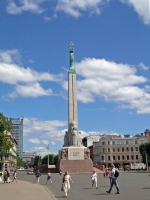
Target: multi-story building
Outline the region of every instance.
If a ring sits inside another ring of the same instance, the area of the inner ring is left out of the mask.
[[[95,134],[87,136],[83,138],[82,137],[82,142],[85,147],[88,147],[93,145],[93,142],[99,141],[101,139],[102,135],[93,135]]]
[[[36,152],[31,153],[33,152],[23,152],[23,156],[22,160],[23,160],[27,167],[33,167],[34,163],[34,159],[36,155]]]
[[[147,137],[142,134],[140,135],[138,134],[130,138],[130,135],[124,135],[124,137],[113,135],[103,135],[99,141],[97,142],[93,142],[93,161],[94,163],[103,164],[107,167],[109,167],[112,163],[119,167],[123,167],[123,165],[128,165],[132,163],[138,163],[142,162],[142,158],[140,152],[139,153],[139,148],[140,144],[147,142]]]
[[[12,123],[13,127],[12,129],[12,133],[15,138],[17,142],[17,152],[18,156],[22,159],[23,149],[23,117],[21,118],[16,118],[18,119],[12,118]]]
[[[9,151],[2,154],[0,154],[0,171],[4,169],[12,170],[13,169],[16,167],[17,162],[16,158],[17,154],[17,142],[14,137],[10,132],[6,131],[4,131],[4,133],[6,136],[8,140],[13,146]]]

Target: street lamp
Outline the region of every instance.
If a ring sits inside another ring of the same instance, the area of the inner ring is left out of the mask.
[[[146,168],[148,172],[148,164],[147,157],[147,153],[145,153],[146,159]]]
[[[49,164],[49,143],[47,148],[48,150],[48,166]]]

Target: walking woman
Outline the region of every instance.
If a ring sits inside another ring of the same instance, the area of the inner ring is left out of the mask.
[[[64,175],[62,180],[65,193],[66,198],[67,197],[70,189],[70,180],[73,184],[74,183],[72,179],[71,180],[71,176],[70,176],[68,171],[66,171]]]
[[[15,179],[17,183],[17,172],[15,170],[13,174],[13,178],[12,183]]]
[[[98,189],[97,182],[97,174],[94,170],[93,173],[91,177],[92,183],[92,187],[93,189],[95,184],[96,189]]]
[[[46,185],[48,182],[49,181],[50,181],[52,185],[52,180],[50,170],[47,175],[47,180]]]

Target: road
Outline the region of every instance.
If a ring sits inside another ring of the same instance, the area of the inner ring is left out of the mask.
[[[120,189],[121,194],[115,194],[117,188],[113,187],[112,192],[111,194],[107,194],[106,192],[109,188],[109,178],[104,178],[101,173],[98,176],[98,189],[92,189],[91,186],[91,182],[90,175],[71,175],[72,178],[74,182],[74,184],[71,183],[71,188],[70,193],[67,199],[74,200],[92,200],[90,199],[99,200],[128,200],[126,199],[133,200],[150,200],[150,173],[146,173],[122,172],[118,178],[118,181]],[[62,199],[66,199],[64,195],[64,192],[61,191],[61,179],[63,178],[58,175],[60,174],[53,174],[52,177],[53,183],[51,186],[50,182],[47,186],[46,183],[46,175],[42,175],[40,179],[40,184],[48,188],[57,200]],[[26,175],[26,173],[18,173],[18,179],[27,181],[32,182],[34,182],[36,176],[32,175]]]

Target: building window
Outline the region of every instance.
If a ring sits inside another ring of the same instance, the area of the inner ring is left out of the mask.
[[[134,155],[131,155],[131,159],[134,160]]]
[[[124,152],[124,147],[122,147],[122,152]]]
[[[108,141],[108,145],[110,145],[110,141]]]
[[[137,154],[136,156],[136,160],[138,160],[139,159]]]
[[[102,142],[102,145],[105,145],[105,142]]]
[[[108,160],[110,161],[110,156],[108,156]]]
[[[126,144],[129,144],[129,141],[127,139]]]
[[[135,144],[138,144],[138,142],[139,141],[135,140]]]
[[[125,160],[124,155],[122,155],[122,160]]]
[[[135,147],[135,150],[138,151],[138,147]]]
[[[129,155],[127,155],[127,160],[129,160]]]
[[[115,145],[115,141],[111,142],[114,144],[112,145]]]
[[[104,156],[100,157],[102,158],[102,161],[104,161]]]
[[[126,151],[129,151],[129,148],[127,146]]]
[[[120,156],[118,156],[118,160],[120,160]]]
[[[113,156],[113,160],[116,160],[115,156]]]
[[[110,152],[110,148],[108,148],[108,152]]]
[[[133,147],[131,147],[131,151],[133,151]]]
[[[103,149],[103,153],[105,151],[104,147]]]
[[[115,148],[113,148],[113,152],[115,152]]]
[[[120,152],[120,148],[117,148],[117,151]]]

